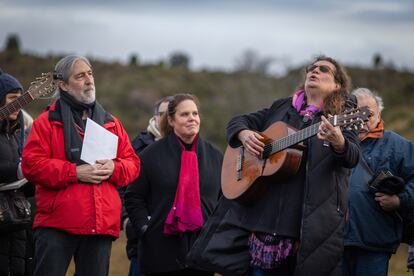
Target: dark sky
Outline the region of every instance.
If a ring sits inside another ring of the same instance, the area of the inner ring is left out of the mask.
[[[75,53],[108,60],[118,60],[125,63],[133,52],[144,62],[155,62],[161,59],[166,59],[173,51],[183,51],[191,57],[192,68],[211,68],[232,69],[245,49],[253,49],[262,57],[271,57],[276,60],[272,68],[274,72],[281,72],[284,67],[301,64],[308,61],[315,55],[324,54],[331,56],[347,64],[371,65],[373,54],[380,53],[386,62],[391,61],[397,66],[414,69],[414,0],[379,0],[315,1],[305,0],[277,1],[209,0],[191,1],[187,0],[115,1],[101,1],[14,0],[0,0],[0,48],[4,45],[6,37],[11,33],[17,33],[20,37],[23,50],[40,54],[53,53]]]

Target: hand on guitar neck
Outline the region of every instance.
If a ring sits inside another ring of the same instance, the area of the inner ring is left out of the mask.
[[[321,117],[322,121],[318,129],[317,137],[322,140],[329,142],[330,144],[333,148],[335,152],[340,153],[344,151],[345,143],[345,139],[339,126],[334,126],[323,116]]]
[[[246,150],[250,152],[251,154],[256,156],[260,158],[263,152],[265,144],[261,141],[265,138],[258,133],[251,130],[243,130],[239,132],[238,137],[238,138],[241,142]]]

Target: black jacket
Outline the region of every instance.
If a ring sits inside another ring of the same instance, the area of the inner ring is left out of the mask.
[[[18,153],[19,148],[20,138],[17,134],[15,129],[10,129],[8,121],[0,121],[0,153],[1,151],[0,160],[0,183],[8,183],[13,182],[18,180],[17,175],[17,171],[20,160],[19,151]]]
[[[179,175],[182,149],[177,138],[173,133],[152,144],[141,153],[141,173],[138,179],[128,186],[125,196],[125,202],[128,215],[136,231],[140,232],[144,224],[149,226],[141,238],[139,261],[144,273],[155,273],[179,270],[185,268],[185,258],[198,233],[185,232],[182,236],[164,236],[163,231],[164,222],[173,204]],[[214,147],[199,137],[196,151],[198,159],[202,215],[205,222],[215,207],[220,193],[220,184],[222,160],[222,154]]]
[[[124,229],[127,239],[126,252],[129,259],[137,258],[137,252],[138,238],[136,234],[130,221],[126,225],[125,229]],[[141,131],[137,137],[135,137],[131,143],[134,150],[138,156],[146,147],[155,142],[155,137],[150,132],[146,131]],[[123,223],[128,217],[125,207],[124,199],[124,195],[127,187],[120,187],[118,189],[122,202],[121,228],[123,227]]]
[[[346,142],[343,154],[337,154],[329,147],[324,146],[322,141],[315,136],[307,139],[303,163],[297,175],[286,179],[283,183],[274,183],[259,201],[250,206],[245,206],[237,204],[238,222],[240,226],[250,230],[296,237],[300,238],[300,246],[297,258],[296,271],[295,275],[341,275],[341,258],[343,247],[343,229],[345,220],[344,215],[346,211],[346,196],[348,185],[349,169],[357,165],[359,156],[359,146],[356,132],[343,131]],[[238,133],[244,129],[263,131],[276,121],[282,121],[298,129],[305,127],[302,118],[292,106],[292,97],[275,101],[271,107],[251,114],[236,117],[228,123],[227,136],[230,146],[239,146],[240,142],[237,137]],[[289,209],[292,205],[297,209],[297,201],[301,201],[301,210],[293,210]],[[355,99],[347,102],[347,107],[355,107]],[[311,124],[321,121],[319,113]],[[298,218],[292,218],[292,215],[300,214]]]
[[[155,140],[155,139],[154,135],[147,131],[142,131],[132,140],[131,144],[133,148],[137,154],[141,152],[143,150],[149,145],[153,143]]]
[[[6,233],[0,233],[0,275],[19,275],[31,275],[31,263],[33,255],[33,247],[32,234],[31,230],[22,230]],[[7,121],[0,121],[0,183],[10,183],[18,180],[17,175],[18,164],[20,160],[19,152],[18,152],[20,140],[19,132],[15,132],[17,128],[11,129]],[[21,188],[27,196],[33,196],[34,191],[31,184],[27,184]]]

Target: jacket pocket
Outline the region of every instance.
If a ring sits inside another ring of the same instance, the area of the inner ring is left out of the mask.
[[[59,190],[54,191],[56,190],[45,189],[40,186],[36,186],[36,204],[37,212],[40,213],[51,213],[54,209],[55,202],[58,191]]]

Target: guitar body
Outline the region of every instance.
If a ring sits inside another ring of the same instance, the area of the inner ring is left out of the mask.
[[[266,190],[269,185],[277,185],[277,182],[282,180],[287,177],[295,174],[298,170],[301,162],[303,146],[299,144],[294,147],[288,148],[271,155],[266,159],[260,159],[241,147],[235,148],[228,146],[225,152],[223,162],[221,180],[223,193],[226,198],[236,200],[244,203],[248,203],[257,200]],[[262,141],[266,144],[274,140],[278,140],[298,131],[284,122],[276,122],[260,134],[266,138]],[[242,158],[240,175],[239,176],[237,170],[238,166],[237,163],[239,158]]]

